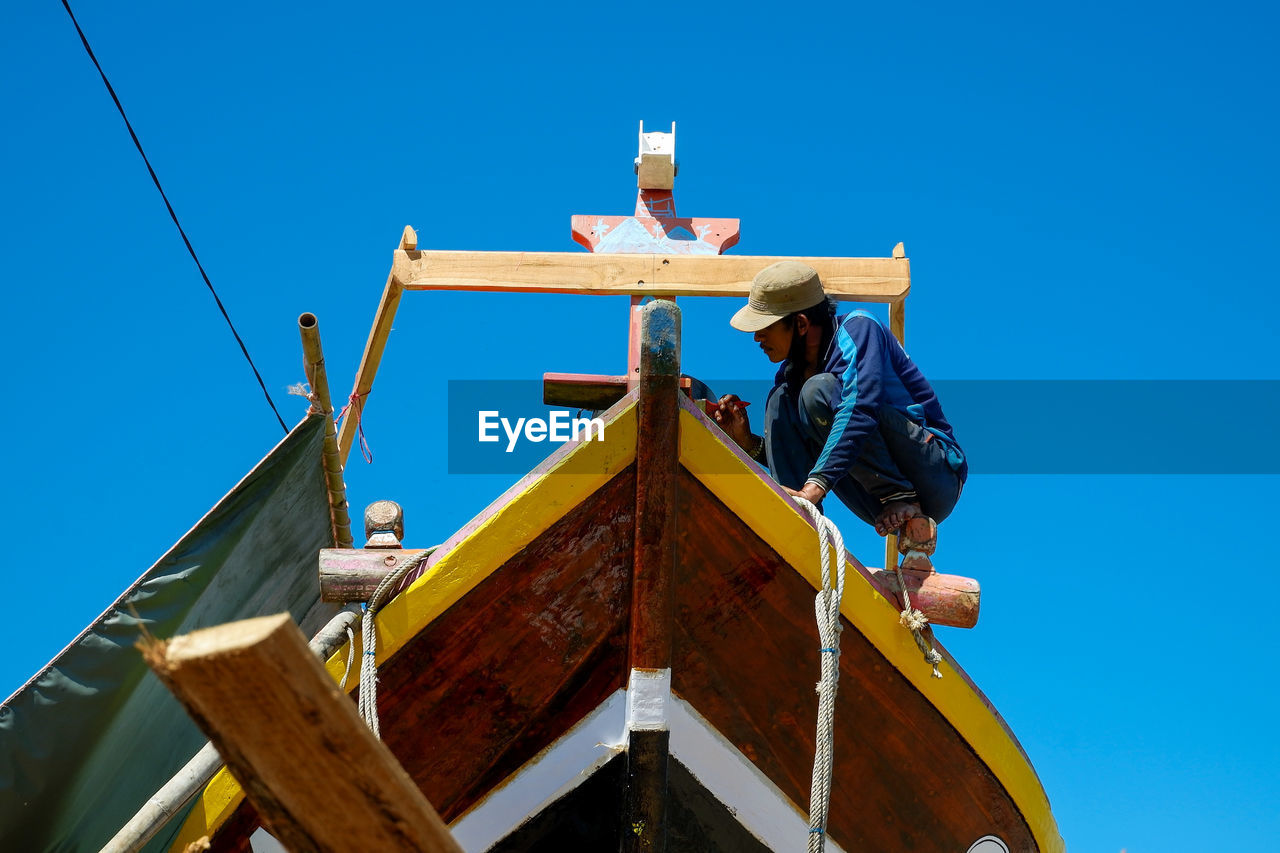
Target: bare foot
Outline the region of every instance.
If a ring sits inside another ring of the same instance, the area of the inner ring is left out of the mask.
[[[921,508],[918,503],[903,501],[892,501],[884,505],[882,512],[876,519],[875,526],[878,535],[885,536],[891,533],[896,533],[906,521],[922,514]]]

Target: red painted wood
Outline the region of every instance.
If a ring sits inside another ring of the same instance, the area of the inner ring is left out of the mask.
[[[610,215],[574,215],[571,219],[571,233],[574,240],[592,252],[613,253],[698,254],[720,254],[738,243],[740,224],[739,219],[677,217],[673,191],[641,188],[638,192],[634,213],[630,216]]]
[[[929,571],[902,569],[912,606],[922,611],[932,624],[971,629],[977,624],[980,608],[980,585],[972,578]],[[894,570],[871,569],[872,577],[884,594],[900,608],[904,605]]]
[[[717,218],[665,218],[610,215],[574,215],[571,220],[572,238],[579,244],[595,252],[610,232],[620,227],[629,227],[633,222],[650,235],[654,235],[653,245],[640,253],[675,254],[684,248],[681,243],[695,241],[669,239],[669,235],[685,233],[699,238],[698,243],[705,244],[705,254],[721,254],[739,242],[740,220]]]
[[[641,344],[642,324],[641,320],[642,298],[633,296],[630,301],[627,366],[626,379],[628,391],[638,386],[640,377]]]

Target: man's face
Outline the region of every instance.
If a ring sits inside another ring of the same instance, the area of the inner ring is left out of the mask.
[[[776,363],[782,362],[788,357],[795,331],[794,325],[781,319],[756,332],[754,338],[771,362]]]

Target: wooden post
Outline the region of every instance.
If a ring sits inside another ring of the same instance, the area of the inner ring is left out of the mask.
[[[680,314],[674,302],[658,299],[638,309],[641,317],[637,443],[637,495],[631,623],[631,667],[662,669],[670,666],[673,605],[671,585],[674,572],[676,491],[679,451],[678,445]]]
[[[371,850],[462,852],[442,820],[393,756],[360,719],[353,703],[343,695],[308,648],[306,641],[287,613],[212,627],[166,641],[152,641],[142,649],[148,663],[179,700],[217,748],[269,830],[287,849],[360,853]]]
[[[338,447],[337,432],[333,417],[333,409],[316,316],[308,312],[300,315],[298,320],[304,353],[305,373],[313,395],[326,420],[323,456],[323,465],[327,486],[335,548],[350,548],[353,544],[343,476],[343,465]]]
[[[631,699],[636,701],[639,691],[648,691],[649,700],[635,703],[649,707],[669,701],[674,614],[674,579],[676,552],[676,517],[679,447],[680,313],[673,301],[656,300],[635,310],[639,316],[638,357],[639,374],[636,476],[637,482],[630,634]],[[665,851],[669,739],[663,710],[656,721],[629,718],[627,776],[622,828],[622,849],[632,853]]]
[[[628,391],[638,386],[640,375],[640,362],[642,323],[641,311],[642,307],[642,297],[632,296],[630,300],[629,319],[628,352],[626,379],[626,387]]]
[[[396,502],[388,500],[380,500],[367,505],[364,518],[366,542],[364,549],[402,549],[401,541],[404,536],[403,510]]]
[[[890,330],[901,345],[905,346],[905,296],[900,300],[889,303],[889,312]],[[898,558],[898,538],[896,534],[890,534],[886,537],[885,550],[885,561],[886,567],[896,565]],[[894,258],[901,258],[905,256],[902,242],[894,247]]]

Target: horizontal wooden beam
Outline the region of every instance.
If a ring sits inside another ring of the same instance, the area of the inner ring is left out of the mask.
[[[368,600],[384,578],[410,558],[428,549],[322,549],[319,553],[319,583],[322,601],[331,602],[363,602]],[[417,576],[405,578],[400,588],[407,587]]]
[[[609,408],[626,394],[628,389],[628,377],[624,375],[618,376],[557,373],[548,373],[543,374],[544,404],[551,406],[563,406],[582,409],[603,410]]]
[[[397,251],[394,256],[392,276],[408,290],[460,290],[648,296],[747,296],[752,279],[761,269],[779,260],[798,260],[817,269],[827,293],[838,300],[889,303],[901,302],[910,290],[909,258],[862,258],[624,254],[521,252]]]
[[[286,613],[217,626],[143,647],[147,662],[183,704],[220,753],[272,834],[289,850],[363,851],[374,850],[462,852],[444,822],[388,749],[371,732],[307,646],[305,638]]]

